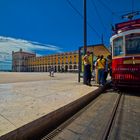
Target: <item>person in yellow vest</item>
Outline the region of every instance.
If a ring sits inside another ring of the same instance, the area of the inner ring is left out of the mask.
[[[98,76],[99,85],[104,85],[105,84],[104,75],[105,67],[105,63],[106,63],[103,55],[101,55],[100,59],[97,60]]]
[[[91,86],[91,64],[89,60],[90,52],[86,52],[88,53],[83,57],[84,67],[84,84]]]

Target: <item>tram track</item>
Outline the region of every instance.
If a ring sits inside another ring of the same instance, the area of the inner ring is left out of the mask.
[[[56,136],[64,130],[62,129],[64,129],[69,125],[72,123],[73,123],[73,121],[77,119],[84,111],[86,111],[91,104],[91,103],[85,107],[78,112],[66,121],[57,128],[47,135],[42,138],[41,140],[50,140],[54,138]],[[93,100],[95,101],[92,101],[92,103],[95,102],[93,103],[98,104],[99,100],[101,97],[100,96],[97,98]]]
[[[107,125],[105,129],[105,131],[103,135],[102,140],[108,140],[109,135],[113,126],[113,122],[114,122],[118,107],[120,103],[121,98],[123,94],[124,93],[120,92],[116,100],[116,102],[113,108],[112,114],[111,115],[108,121]]]
[[[49,134],[42,138],[42,140],[92,140],[109,140],[116,139],[118,140],[122,138],[127,139],[124,135],[121,135],[123,130],[120,128],[118,128],[120,124],[120,123],[118,125],[118,121],[120,122],[120,118],[123,119],[126,119],[121,116],[123,115],[121,109],[126,107],[128,102],[123,100],[128,99],[132,96],[127,95],[123,92],[113,92],[115,91],[111,92],[104,93],[98,97],[88,105],[80,111],[77,113],[67,121],[61,125],[56,129]],[[136,133],[137,132],[136,137],[140,137],[137,130]],[[135,126],[132,122],[131,127]],[[120,133],[119,138],[118,136],[118,132]],[[137,116],[137,121],[139,121],[138,117]],[[133,135],[135,135],[135,132],[133,132]],[[130,107],[131,110],[134,109]],[[138,129],[140,129],[138,124]],[[137,104],[138,106],[138,102],[137,100]],[[124,127],[128,127],[126,126],[124,125]]]
[[[119,106],[118,106],[116,114],[112,124],[112,128],[110,130],[110,134],[108,136],[108,140],[116,139],[117,137],[117,140],[127,139],[132,140],[139,140],[140,138],[140,118],[140,109],[139,111],[140,105],[140,98],[139,93],[137,90],[136,92],[132,90],[131,91],[125,90],[125,93],[123,90]]]
[[[78,137],[83,137],[81,134],[83,133],[79,130],[75,131],[76,128],[77,129],[74,125],[74,128],[70,128],[75,124],[77,125],[77,127],[81,127],[82,129],[90,129],[90,127],[88,128],[88,124],[89,126],[92,122],[92,127],[97,126],[97,130],[96,128],[94,128],[95,134],[96,135],[91,137],[93,138],[100,139],[106,138],[108,136],[107,129],[110,129],[110,127],[107,127],[111,125],[110,122],[111,119],[110,118],[108,122],[108,118],[111,116],[109,115],[114,116],[113,114],[114,114],[116,109],[112,108],[112,106],[118,106],[115,104],[118,104],[118,100],[120,100],[120,96],[121,95],[113,94],[111,91],[110,95],[105,94],[107,93],[101,95],[80,111],[77,113],[67,121],[64,123],[51,133],[43,138],[42,140],[49,140],[53,139],[55,140],[60,139],[59,134],[60,132],[60,136],[62,132],[66,131],[66,129],[70,131],[75,134],[75,138],[77,134],[78,135],[80,136]],[[63,138],[68,140],[72,139],[74,138],[69,137],[70,138],[64,136],[66,138]],[[104,114],[105,116],[105,118],[103,120],[102,117]],[[104,132],[101,136],[100,131]],[[105,113],[104,110],[107,110],[108,113]],[[101,125],[102,127],[98,128],[100,127],[97,125]],[[112,102],[108,102],[111,100],[112,100]],[[88,139],[88,137],[84,138],[87,139]],[[97,132],[98,136],[96,134]],[[104,130],[105,127],[105,132]],[[85,137],[86,133],[84,136]],[[118,95],[119,97],[117,97]],[[116,99],[117,98],[117,101]],[[83,124],[80,124],[81,123]]]

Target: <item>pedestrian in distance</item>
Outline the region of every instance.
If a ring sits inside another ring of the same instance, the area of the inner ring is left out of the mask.
[[[55,68],[51,67],[51,77],[54,77],[54,69]]]

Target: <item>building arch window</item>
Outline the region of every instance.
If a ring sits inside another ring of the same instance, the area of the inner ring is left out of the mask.
[[[74,69],[77,69],[77,65],[74,65]]]
[[[68,65],[65,65],[65,70],[67,73],[68,69]]]
[[[58,72],[60,72],[60,65],[58,65]]]
[[[70,65],[69,67],[70,71],[72,69],[72,65]]]

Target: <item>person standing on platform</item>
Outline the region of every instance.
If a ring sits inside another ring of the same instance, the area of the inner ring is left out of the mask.
[[[86,52],[88,53],[83,57],[84,67],[84,84],[91,86],[92,86],[91,83],[91,64],[89,60],[90,52]]]
[[[104,81],[106,84],[108,74],[109,68],[108,61],[109,63],[108,58],[105,58],[105,64],[104,77]]]
[[[95,64],[95,81],[98,85],[99,82],[98,77],[98,67],[97,62],[99,58],[100,60],[100,58],[99,54],[96,60],[94,66]]]
[[[97,60],[98,74],[99,85],[104,85],[105,83],[104,77],[105,65],[105,60],[103,55],[101,55],[100,59]]]
[[[108,55],[109,61],[109,73],[112,80],[112,56],[110,55]]]
[[[104,77],[105,83],[107,81],[107,77],[109,72],[110,72],[111,68],[111,55],[108,55],[106,59],[104,60],[106,60],[105,67]],[[111,76],[111,75],[110,74],[110,76]]]

